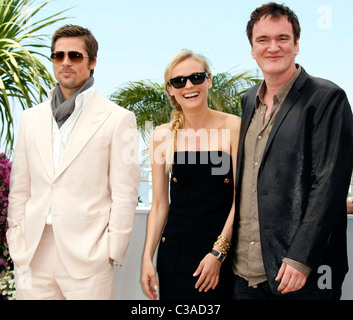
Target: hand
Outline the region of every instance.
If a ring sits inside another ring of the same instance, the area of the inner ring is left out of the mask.
[[[283,294],[296,291],[300,289],[305,285],[307,277],[301,272],[293,267],[283,262],[275,280],[280,281],[281,280],[280,284],[277,289],[279,291]]]
[[[156,270],[152,262],[150,261],[144,261],[142,265],[142,270],[141,283],[145,292],[147,296],[153,300],[157,300],[157,295],[158,283],[156,277]]]
[[[196,289],[199,289],[199,292],[205,291],[206,293],[210,288],[214,289],[218,285],[219,279],[219,274],[222,262],[213,255],[209,253],[204,258],[200,263],[197,269],[193,275],[195,277],[200,276],[195,286]]]

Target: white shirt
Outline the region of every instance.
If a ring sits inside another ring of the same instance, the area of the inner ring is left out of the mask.
[[[94,87],[90,87],[90,88],[81,93],[76,97],[75,102],[75,108],[73,112],[60,128],[58,126],[53,116],[52,119],[53,122],[52,127],[52,136],[53,150],[54,168],[55,172],[57,169],[66,146],[77,121],[84,107],[89,99],[95,91]],[[51,225],[52,223],[51,209],[49,209],[48,218],[47,216],[46,224]],[[54,88],[48,92],[49,101],[51,102]]]

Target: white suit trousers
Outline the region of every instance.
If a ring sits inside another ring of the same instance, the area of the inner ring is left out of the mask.
[[[110,300],[114,299],[114,281],[113,268],[107,260],[106,268],[93,276],[83,279],[76,279],[71,277],[61,260],[55,242],[52,226],[47,225],[44,230],[41,240],[29,267],[15,267],[16,296],[16,300]]]

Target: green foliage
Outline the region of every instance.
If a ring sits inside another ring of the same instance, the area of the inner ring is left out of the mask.
[[[168,96],[163,84],[156,83],[149,80],[131,82],[122,88],[118,88],[110,97],[110,100],[127,109],[135,113],[138,127],[145,141],[147,142],[148,135],[151,128],[151,123],[153,128],[170,121],[170,116],[173,109],[168,98]],[[209,90],[208,101],[209,108],[229,113],[241,116],[241,99],[244,93],[252,86],[261,80],[249,72],[233,75],[227,72],[214,75],[212,81],[214,86]]]
[[[50,3],[50,0],[46,0],[36,5],[34,0],[0,0],[0,121],[2,124],[0,132],[0,139],[5,139],[6,149],[12,151],[14,134],[13,129],[13,108],[11,104],[15,102],[19,103],[23,109],[29,108],[43,101],[47,97],[47,92],[56,82],[40,60],[40,58],[49,59],[39,51],[44,48],[49,48],[48,43],[48,36],[38,33],[44,28],[60,20],[66,19],[66,17],[59,17],[65,10],[51,15],[47,17],[36,19],[40,11]]]

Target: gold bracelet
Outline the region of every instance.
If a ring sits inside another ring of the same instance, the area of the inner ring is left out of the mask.
[[[228,249],[228,251],[231,245],[227,238],[226,239],[223,235],[219,235],[217,239],[218,241],[219,239],[222,240],[222,241],[227,247]]]
[[[227,254],[227,251],[221,243],[218,242],[220,241],[216,241],[214,244],[214,246],[218,246],[221,250],[223,254]]]

